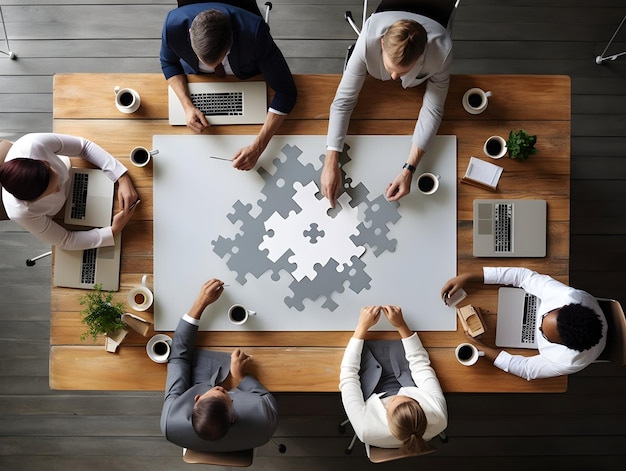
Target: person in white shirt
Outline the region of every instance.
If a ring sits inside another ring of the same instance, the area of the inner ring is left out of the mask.
[[[43,241],[63,249],[78,250],[114,245],[114,236],[121,232],[133,215],[139,200],[135,189],[125,167],[110,154],[96,144],[84,138],[52,133],[33,133],[16,140],[8,152],[4,162],[0,167],[0,184],[2,188],[2,198],[8,217]],[[58,224],[52,219],[63,208],[71,189],[69,162],[69,156],[79,156],[98,167],[113,181],[118,183],[117,194],[120,210],[113,218],[111,226],[82,231],[71,231]]]
[[[429,357],[418,336],[409,329],[402,315],[401,309],[396,306],[369,306],[362,308],[356,329],[346,348],[341,365],[339,386],[345,411],[357,436],[365,444],[385,448],[400,448],[405,453],[416,454],[434,449],[426,442],[446,429],[447,423],[447,406],[440,384],[430,364]],[[379,321],[382,312],[400,334],[401,341],[364,341],[368,330]]]
[[[526,268],[512,267],[484,267],[482,272],[462,274],[446,282],[442,289],[442,298],[446,294],[450,296],[470,282],[509,285],[522,288],[540,299],[536,336],[539,354],[528,357],[520,355],[512,355],[505,351],[488,346],[483,342],[468,336],[468,340],[485,352],[485,357],[491,360],[500,369],[529,380],[571,374],[581,370],[598,358],[606,346],[607,322],[601,309],[594,297],[584,291],[575,289],[560,282],[547,275],[543,275]]]

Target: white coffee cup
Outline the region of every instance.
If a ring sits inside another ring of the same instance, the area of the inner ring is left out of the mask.
[[[171,338],[164,334],[157,334],[147,341],[146,350],[148,355],[150,359],[157,363],[164,363],[168,361],[171,351]]]
[[[417,187],[420,192],[426,195],[431,195],[435,193],[438,189],[439,185],[439,180],[440,176],[429,172],[427,172],[418,176],[417,181]]]
[[[455,355],[457,359],[462,365],[466,366],[470,366],[474,364],[478,361],[479,357],[484,356],[484,352],[477,349],[477,347],[470,343],[461,343],[456,347],[455,351]]]
[[[114,89],[115,95],[115,106],[120,112],[128,114],[133,113],[139,109],[140,105],[140,97],[139,93],[135,90],[130,88],[121,88],[117,85]]]
[[[240,304],[234,304],[229,308],[228,313],[228,318],[230,322],[236,325],[241,325],[248,321],[249,317],[256,315],[256,312],[249,310],[244,306]]]
[[[504,156],[507,152],[506,141],[505,139],[499,136],[490,136],[485,142],[483,149],[485,155],[491,158],[498,159]]]
[[[142,284],[131,289],[128,294],[128,303],[133,310],[138,311],[146,311],[152,304],[154,299],[153,294],[147,286],[147,275],[143,275],[142,280]]]
[[[466,111],[471,114],[479,114],[486,110],[488,103],[488,99],[491,95],[490,91],[486,92],[479,88],[470,88],[464,95],[462,101],[463,106]]]
[[[143,167],[147,165],[150,161],[152,156],[156,155],[160,152],[157,150],[149,150],[142,146],[136,146],[130,153],[130,160],[132,164],[138,167]]]

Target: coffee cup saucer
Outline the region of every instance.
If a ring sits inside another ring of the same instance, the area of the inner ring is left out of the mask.
[[[159,341],[164,341],[168,343],[171,348],[172,338],[165,334],[156,334],[148,340],[146,347],[147,354],[152,360],[158,363],[165,363],[169,360],[165,359],[159,359],[155,357],[152,349],[154,344]]]

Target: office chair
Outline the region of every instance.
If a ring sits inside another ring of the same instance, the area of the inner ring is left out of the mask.
[[[0,50],[0,53],[2,53],[6,55],[12,60],[16,60],[17,58],[16,54],[12,51],[11,50],[9,43],[8,34],[7,34],[5,22],[2,11],[2,7],[0,5],[0,19],[2,23],[7,50],[8,51],[4,51]]]
[[[622,365],[626,365],[626,318],[621,305],[618,301],[612,299],[602,298],[596,298],[606,318],[608,327],[607,332],[607,339],[605,348],[599,357],[595,362],[614,362]]]
[[[0,140],[0,166],[4,161],[7,154],[13,143],[7,140]],[[53,252],[49,251],[36,257],[30,258],[26,260],[26,266],[34,266],[39,259],[49,256]],[[10,220],[5,210],[2,199],[2,188],[0,185],[0,221],[5,220]]]
[[[609,60],[613,61],[617,59],[617,58],[621,56],[626,55],[626,51],[611,55],[612,56],[604,56],[610,46],[620,30],[626,21],[626,14],[615,31],[602,53],[598,56],[597,56],[595,60],[596,64],[601,64],[605,61]]]
[[[400,451],[400,448],[380,448],[368,444],[364,444],[368,458],[374,463],[380,463],[415,456],[420,456],[432,453],[436,451],[436,448],[432,447],[424,452],[417,454],[407,454]],[[349,444],[344,451],[345,454],[351,454],[358,437],[354,434]],[[347,426],[350,422],[348,418],[339,424],[339,433],[344,435]],[[437,435],[442,443],[447,443],[448,438],[444,431],[443,431]]]
[[[269,1],[264,3],[265,9],[265,15],[262,14],[255,0],[221,0],[217,3],[221,3],[233,6],[247,10],[261,17],[263,17],[266,23],[269,23],[269,15],[271,10],[273,6]],[[204,3],[208,0],[177,0],[178,7],[196,3]]]
[[[253,463],[254,449],[248,449],[239,451],[225,452],[200,452],[183,448],[183,461],[192,464],[204,464],[237,467],[248,467]],[[286,445],[277,443],[273,439],[269,439],[273,444],[277,446],[278,451],[282,454],[286,452]]]
[[[375,13],[390,11],[404,11],[421,15],[433,19],[446,28],[449,34],[451,33],[453,22],[460,0],[382,0],[374,12]],[[364,0],[362,22],[359,28],[354,21],[351,11],[346,11],[344,15],[345,19],[358,36],[367,18],[367,0]],[[349,46],[345,58],[344,69],[354,49],[354,44]]]

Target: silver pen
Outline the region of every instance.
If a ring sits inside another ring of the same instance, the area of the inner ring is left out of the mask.
[[[209,156],[210,158],[220,160],[228,161],[232,161],[232,159],[225,158],[221,157],[213,156]]]

